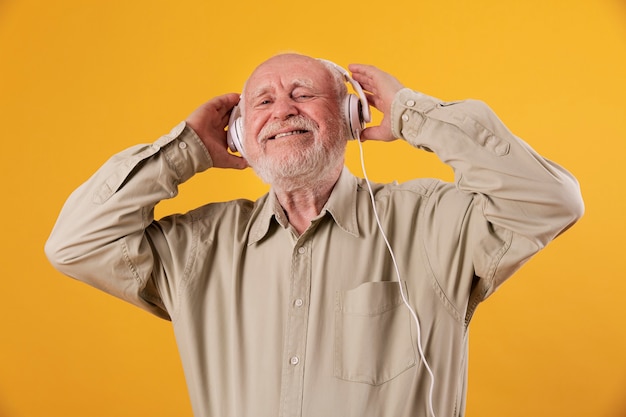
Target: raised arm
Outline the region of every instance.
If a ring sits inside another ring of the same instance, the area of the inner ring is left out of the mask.
[[[469,248],[473,252],[475,273],[489,281],[485,294],[490,293],[532,255],[573,224],[583,213],[584,207],[578,183],[568,171],[538,154],[526,143],[511,133],[488,106],[479,101],[470,100],[448,103],[406,88],[392,76],[370,65],[350,65],[352,75],[369,94],[368,100],[385,115],[380,125],[365,129],[362,136],[366,139],[392,140],[396,138],[403,138],[415,147],[435,152],[440,160],[454,168],[456,188],[472,197],[478,213],[486,220],[488,233],[503,240],[502,253],[496,263],[482,263],[480,251],[486,250],[479,241]],[[445,217],[447,212],[444,206],[433,207],[434,216]],[[441,256],[440,264],[444,270],[450,259]],[[432,258],[437,259],[439,254],[433,253]]]
[[[150,279],[154,270],[160,267],[146,230],[150,227],[153,234],[160,234],[159,227],[151,226],[154,219],[154,207],[161,200],[171,198],[177,194],[179,185],[197,173],[214,166],[228,168],[243,168],[247,166],[246,161],[227,152],[225,129],[230,111],[238,100],[238,94],[226,94],[204,104],[170,132],[153,143],[135,146],[113,156],[87,181],[71,194],[61,212],[45,247],[45,251],[51,263],[61,272],[139,306],[164,318],[169,317],[159,292]]]

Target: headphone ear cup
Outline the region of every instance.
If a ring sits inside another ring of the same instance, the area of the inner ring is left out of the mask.
[[[234,132],[233,136],[233,140],[235,147],[243,157],[244,156],[243,137],[243,122],[242,117],[238,117],[235,122],[233,132]]]
[[[348,94],[345,99],[344,104],[344,115],[346,119],[346,122],[351,134],[351,139],[359,139],[361,131],[364,129],[364,124],[362,114],[362,107],[361,103],[359,99],[356,95],[352,94]]]
[[[231,112],[227,133],[227,142],[229,149],[233,152],[238,152],[244,157],[243,148],[243,124],[242,120],[238,106],[235,106]]]

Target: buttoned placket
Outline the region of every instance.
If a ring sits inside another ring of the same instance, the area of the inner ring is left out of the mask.
[[[309,310],[309,301],[311,281],[311,241],[300,239],[294,248],[292,258],[290,292],[290,303],[288,313],[283,356],[283,366],[281,386],[280,416],[300,416],[302,412],[305,355]]]

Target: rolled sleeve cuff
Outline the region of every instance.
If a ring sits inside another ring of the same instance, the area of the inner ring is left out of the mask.
[[[163,153],[169,164],[175,171],[179,178],[180,182],[184,182],[190,178],[195,174],[212,167],[213,163],[209,153],[203,143],[194,130],[189,127],[184,121],[173,128],[170,133],[160,138],[152,145],[162,149]]]
[[[391,107],[392,132],[395,137],[406,139],[404,130],[406,125],[410,122],[412,129],[419,129],[420,123],[415,124],[415,117],[423,120],[426,113],[436,107],[440,101],[437,99],[407,88],[404,88],[397,93]]]

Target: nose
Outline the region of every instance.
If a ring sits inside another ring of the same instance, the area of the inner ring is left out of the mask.
[[[289,97],[282,97],[275,100],[273,107],[273,118],[280,120],[285,120],[289,118],[298,114],[299,112],[295,102]]]

